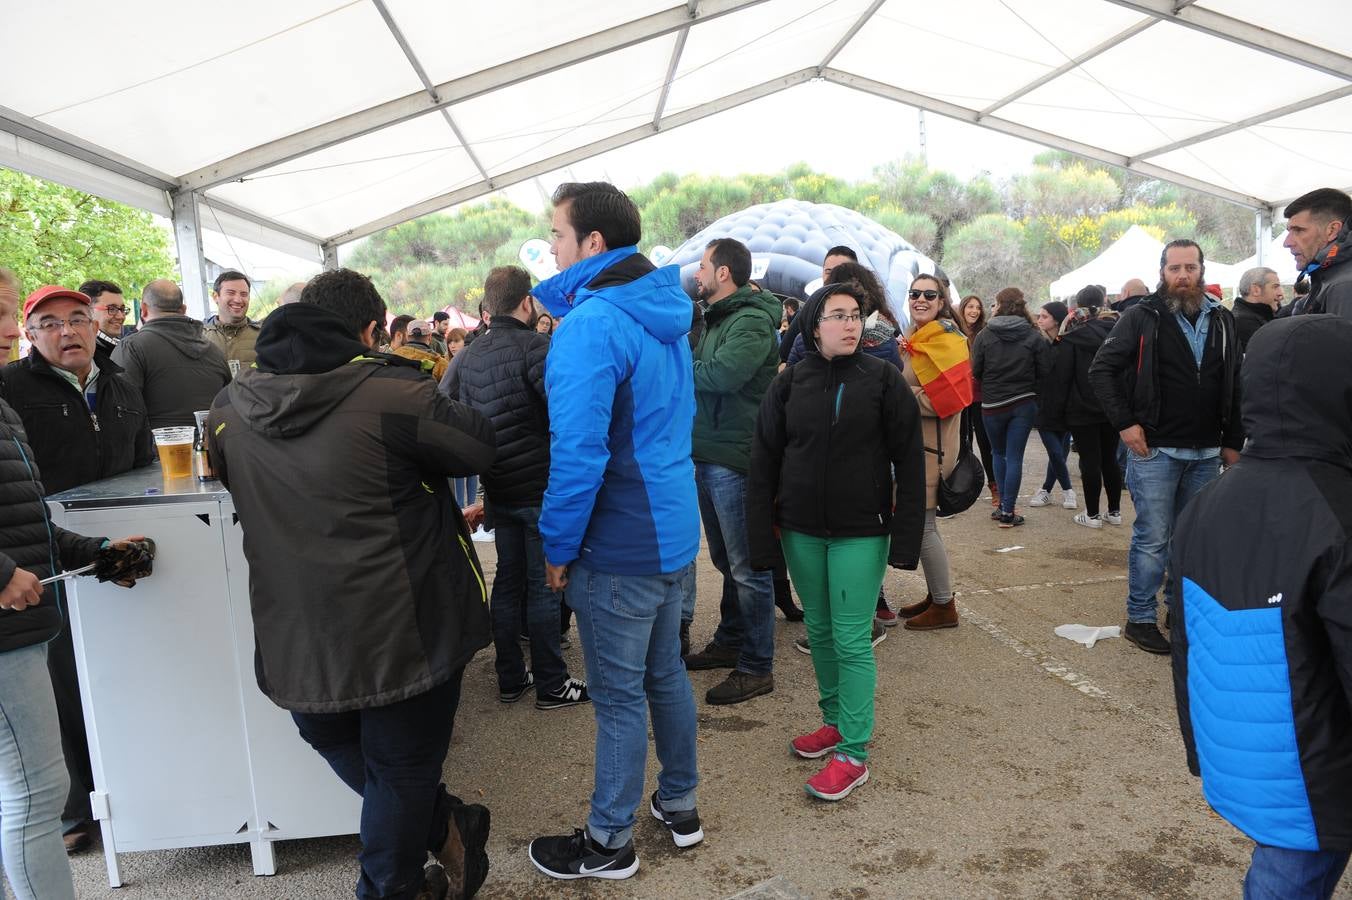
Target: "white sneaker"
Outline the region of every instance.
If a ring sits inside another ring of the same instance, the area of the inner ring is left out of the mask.
[[[1103,523],[1099,516],[1090,516],[1087,512],[1077,514],[1072,520],[1077,524],[1091,528],[1098,529],[1103,527]]]
[[[470,536],[473,542],[490,543],[495,541],[495,532],[486,530],[481,526]]]
[[[1078,507],[1076,495],[1074,489],[1067,489],[1063,491],[1062,507],[1066,509],[1075,509]]]
[[[1107,513],[1101,514],[1101,519],[1109,525],[1121,526],[1123,522],[1123,519],[1120,513],[1115,513],[1109,512]]]
[[[1031,498],[1028,505],[1031,507],[1043,507],[1047,505],[1050,495],[1048,491],[1039,489]]]

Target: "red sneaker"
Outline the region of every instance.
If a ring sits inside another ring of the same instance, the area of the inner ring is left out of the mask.
[[[834,750],[842,738],[835,725],[825,725],[812,733],[795,738],[791,742],[791,750],[794,754],[803,758],[812,759],[821,757]]]
[[[834,754],[825,768],[807,782],[805,786],[807,792],[823,800],[836,801],[842,799],[851,793],[854,788],[863,784],[868,780],[869,774],[867,766],[857,765],[841,754]]]
[[[900,620],[898,614],[886,606],[880,606],[875,612],[875,621],[879,624],[888,627],[896,626]]]

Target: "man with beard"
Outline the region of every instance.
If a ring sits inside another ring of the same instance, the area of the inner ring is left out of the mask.
[[[733,704],[771,692],[775,598],[772,573],[752,570],[745,515],[746,487],[753,433],[760,404],[778,369],[777,325],[781,310],[777,298],[769,292],[753,290],[750,281],[752,258],[748,247],[733,238],[719,238],[708,243],[696,274],[698,295],[707,305],[704,331],[693,354],[696,407],[692,446],[700,511],[712,561],[723,577],[719,628],[705,649],[686,658],[687,670],[732,668],[726,680],[708,691],[706,701],[712,704]],[[682,633],[687,633],[694,611],[694,595],[687,596],[682,613]]]
[[[1190,240],[1177,240],[1167,244],[1161,258],[1159,289],[1123,314],[1097,354],[1088,375],[1104,411],[1128,449],[1127,482],[1136,513],[1128,561],[1127,625],[1123,636],[1146,652],[1168,654],[1171,648],[1157,626],[1157,593],[1163,581],[1174,524],[1189,500],[1219,474],[1219,466],[1236,463],[1242,443],[1238,381],[1241,357],[1233,315],[1204,293],[1204,260],[1201,248]],[[1175,600],[1172,582],[1165,585],[1166,617]]]

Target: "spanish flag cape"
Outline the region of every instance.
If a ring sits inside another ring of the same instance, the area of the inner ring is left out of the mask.
[[[971,367],[967,341],[954,321],[944,319],[936,319],[919,328],[902,342],[903,349],[910,355],[912,368],[939,418],[947,418],[960,412],[972,403],[973,397]]]

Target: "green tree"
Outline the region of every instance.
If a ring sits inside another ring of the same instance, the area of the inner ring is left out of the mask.
[[[95,278],[116,281],[132,298],[152,279],[174,276],[175,266],[167,230],[156,224],[150,213],[70,188],[0,168],[0,264],[17,272],[27,292],[43,284],[56,284],[74,288],[84,281]]]
[[[1024,225],[999,213],[988,213],[956,229],[946,243],[945,270],[964,294],[974,293],[988,298],[1004,286],[1015,285],[1030,289],[1025,279],[1029,276],[1023,251]]]
[[[927,251],[936,261],[942,261],[945,253],[945,241],[949,233],[982,215],[998,212],[1000,208],[1000,196],[987,177],[978,176],[964,183],[951,173],[929,168],[920,158],[909,156],[875,167],[869,188],[878,194],[883,204],[889,204],[913,214],[924,214],[934,223],[934,234]]]

